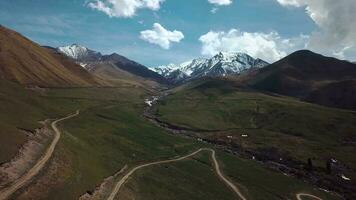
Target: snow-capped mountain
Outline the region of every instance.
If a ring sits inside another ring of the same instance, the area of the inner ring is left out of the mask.
[[[77,44],[73,44],[68,46],[59,47],[55,49],[57,52],[63,54],[72,59],[78,64],[84,68],[88,71],[92,73],[105,73],[113,78],[117,78],[123,71],[127,72],[135,76],[156,81],[157,82],[166,84],[167,83],[165,78],[149,69],[147,67],[125,57],[115,53],[108,55],[104,55],[99,52],[89,49],[86,47]]]
[[[91,61],[95,61],[101,58],[101,53],[91,50],[83,46],[76,44],[71,44],[73,45],[59,47],[58,46],[57,51],[64,54],[69,57],[74,59],[75,60],[83,66],[85,62]]]
[[[255,59],[248,55],[243,53],[227,52],[221,52],[211,58],[207,59],[203,58],[195,59],[178,65],[172,64],[165,66],[159,66],[150,69],[160,74],[172,82],[175,83],[185,82],[185,81],[206,76],[224,76],[232,74],[239,74],[250,69],[255,68],[260,68],[269,64],[261,59]]]

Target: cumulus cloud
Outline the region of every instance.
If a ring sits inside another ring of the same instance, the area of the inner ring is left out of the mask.
[[[356,4],[354,0],[279,0],[275,0],[279,3],[284,6],[304,8],[306,12],[319,28],[311,34],[308,44],[308,48],[324,53],[332,54],[341,58],[354,54],[353,59],[356,59],[356,11]]]
[[[178,43],[184,38],[184,34],[181,32],[176,30],[172,31],[170,31],[166,29],[161,25],[159,23],[155,23],[152,30],[149,30],[141,31],[140,37],[141,39],[150,43],[158,45],[164,49],[169,49],[171,45],[172,41]]]
[[[232,2],[232,0],[208,0],[209,3],[221,6],[228,5],[230,5]]]
[[[290,51],[305,47],[304,46],[304,42],[307,38],[307,36],[300,36],[296,38],[284,39],[276,32],[264,33],[254,32],[256,33],[242,32],[236,29],[232,29],[227,32],[217,32],[211,31],[201,36],[199,40],[202,44],[202,54],[210,56],[214,55],[221,51],[234,52],[239,52],[246,53],[255,58],[260,58],[269,62],[273,62],[287,55]]]
[[[160,8],[160,4],[166,0],[96,0],[88,3],[88,6],[93,9],[103,12],[109,16],[112,17],[119,17],[128,18],[133,17],[138,9],[143,9],[145,8],[153,10],[159,10]]]

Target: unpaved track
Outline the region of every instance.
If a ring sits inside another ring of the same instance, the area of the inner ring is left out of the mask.
[[[246,200],[246,199],[242,194],[238,187],[235,185],[224,176],[220,169],[220,166],[217,160],[215,155],[215,151],[211,149],[206,149],[212,152],[212,156],[211,154],[214,163],[215,169],[219,177],[223,181],[239,196],[241,200]]]
[[[310,194],[302,193],[297,193],[296,196],[298,200],[304,200],[303,197],[308,197],[318,200],[322,200],[322,199],[316,196]]]
[[[7,199],[15,192],[19,189],[26,185],[33,177],[37,175],[51,157],[58,142],[60,138],[61,134],[61,133],[57,127],[57,123],[79,115],[79,109],[76,113],[60,119],[56,120],[51,123],[51,127],[52,127],[55,133],[55,136],[53,140],[45,153],[29,171],[21,177],[15,181],[14,182],[13,184],[8,187],[3,189],[0,193],[0,200],[4,200]]]
[[[215,151],[212,149],[203,148],[196,151],[188,155],[174,159],[171,159],[162,161],[158,161],[141,165],[138,166],[130,170],[115,186],[113,190],[107,200],[113,200],[120,189],[132,174],[136,172],[137,170],[154,165],[164,164],[174,162],[180,161],[191,157],[201,152],[202,151],[208,151],[212,152],[211,156],[214,163],[214,166],[217,174],[222,181],[227,185],[239,196],[241,200],[246,200],[246,199],[237,187],[230,181],[225,177],[221,171],[215,155]]]

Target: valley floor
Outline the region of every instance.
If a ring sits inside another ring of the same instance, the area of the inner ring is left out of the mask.
[[[90,198],[107,177],[112,177],[108,184],[111,189],[107,189],[96,199],[108,199],[116,184],[121,183],[119,192],[111,199],[143,199],[147,200],[172,199],[236,199],[237,197],[224,183],[237,188],[246,199],[296,199],[296,193],[303,193],[312,194],[324,199],[341,199],[294,178],[270,170],[257,162],[221,151],[216,151],[216,157],[206,153],[190,154],[189,158],[180,160],[182,155],[186,155],[201,148],[214,148],[213,146],[196,140],[172,134],[146,120],[142,115],[145,106],[144,101],[145,97],[155,94],[141,88],[131,87],[121,88],[75,88],[47,89],[41,93],[29,91],[21,91],[30,94],[21,96],[17,93],[12,91],[3,91],[12,99],[11,95],[18,97],[16,102],[0,106],[3,111],[1,118],[5,120],[9,126],[30,130],[38,127],[37,121],[49,118],[58,118],[79,109],[81,114],[58,124],[61,135],[51,157],[37,175],[32,177],[30,183],[16,191],[10,198],[15,199],[69,199]],[[1,163],[6,163],[12,158],[6,155],[16,155],[18,149],[12,149],[11,145],[21,146],[26,141],[26,137],[21,136],[21,132],[13,131],[13,135],[18,135],[21,140],[8,142],[4,139],[1,140]],[[28,116],[16,116],[16,109],[26,109],[30,111]],[[148,166],[152,161],[161,161],[160,165]],[[127,174],[138,166],[146,167]],[[170,163],[164,163],[172,159],[181,161]],[[223,182],[217,177],[216,173],[222,178]],[[18,89],[16,85],[12,86]]]

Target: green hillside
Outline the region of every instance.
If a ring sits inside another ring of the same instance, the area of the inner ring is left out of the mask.
[[[206,134],[200,132],[200,136],[211,140],[231,142],[247,150],[260,151],[276,151],[277,154],[292,158],[305,164],[308,158],[312,158],[315,165],[325,167],[326,160],[333,158],[341,161],[356,170],[354,153],[356,148],[350,141],[355,137],[356,123],[356,112],[330,108],[303,102],[293,98],[271,94],[265,94],[238,88],[233,81],[208,79],[193,82],[174,90],[172,94],[162,99],[156,109],[156,113],[159,119],[174,125],[196,129],[207,130]],[[226,136],[233,136],[232,142]],[[215,133],[208,132],[216,129]],[[243,138],[242,135],[249,135]]]

